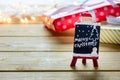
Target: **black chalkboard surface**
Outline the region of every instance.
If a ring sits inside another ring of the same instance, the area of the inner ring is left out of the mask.
[[[80,56],[84,56],[85,58],[85,56],[89,57],[98,56],[99,49],[99,45],[100,33],[100,26],[98,24],[92,23],[77,23],[75,24],[75,28],[74,43],[74,50],[73,51],[74,55]]]

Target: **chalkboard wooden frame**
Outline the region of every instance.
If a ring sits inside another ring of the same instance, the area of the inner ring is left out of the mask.
[[[86,64],[86,59],[92,59],[93,61],[93,63],[94,67],[98,67],[98,62],[97,62],[99,50],[99,46],[100,32],[100,25],[98,23],[80,22],[82,23],[77,23],[75,24],[75,28],[74,43],[73,58],[71,63],[70,66],[75,66],[77,59],[80,58],[82,59],[82,63],[85,64]]]

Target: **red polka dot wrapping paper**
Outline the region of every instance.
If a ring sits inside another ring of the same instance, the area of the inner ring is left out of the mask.
[[[81,22],[81,18],[84,16],[93,18],[92,17],[90,11],[94,12],[92,14],[94,13],[95,17],[95,21],[93,22],[98,22],[105,21],[107,17],[108,16],[112,16],[116,17],[120,16],[120,3],[115,4],[118,6],[116,7],[115,7],[110,4],[108,5],[107,3],[105,6],[105,4],[101,6],[95,5],[93,5],[98,7],[94,7],[90,8],[91,6],[86,7],[88,8],[81,7],[83,8],[77,8],[73,10],[68,12],[66,11],[67,12],[57,13],[59,14],[49,16],[45,15],[42,16],[42,20],[44,24],[45,24],[47,28],[51,29],[57,32],[59,32],[67,30],[71,28],[74,28],[75,27],[75,23],[77,22]]]

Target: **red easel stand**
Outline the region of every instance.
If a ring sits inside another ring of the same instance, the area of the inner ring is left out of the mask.
[[[86,62],[86,59],[92,59],[93,61],[93,65],[94,67],[98,67],[98,60],[97,62],[98,57],[83,57],[77,56],[73,56],[72,62],[71,62],[70,66],[73,67],[76,65],[77,59],[82,59],[82,62],[85,66]]]

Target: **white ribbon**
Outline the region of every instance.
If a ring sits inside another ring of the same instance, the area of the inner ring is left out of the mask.
[[[84,2],[78,5],[71,5],[63,7],[55,11],[51,14],[47,15],[50,16],[55,15],[61,13],[68,12],[69,14],[69,12],[81,7],[81,8],[84,7],[82,8],[86,7],[88,7],[84,5],[90,0],[84,0],[86,1],[82,1]],[[107,1],[108,2],[114,7],[118,7],[118,5],[112,0],[105,0],[98,3],[89,5],[88,4],[89,8],[91,6],[98,5],[102,4]]]
[[[108,23],[120,25],[120,18],[118,16],[117,18],[112,16],[108,16],[107,19],[107,21]]]
[[[112,0],[106,0],[114,7],[120,7]]]
[[[85,0],[82,4],[76,5],[69,5],[61,8],[55,11],[51,14],[47,15],[50,16],[55,15],[60,13],[64,13],[68,12],[68,13],[78,8],[81,8],[88,7],[84,5],[90,0]],[[87,6],[91,6],[98,5],[104,3],[104,1],[102,1],[97,3],[89,5]]]

